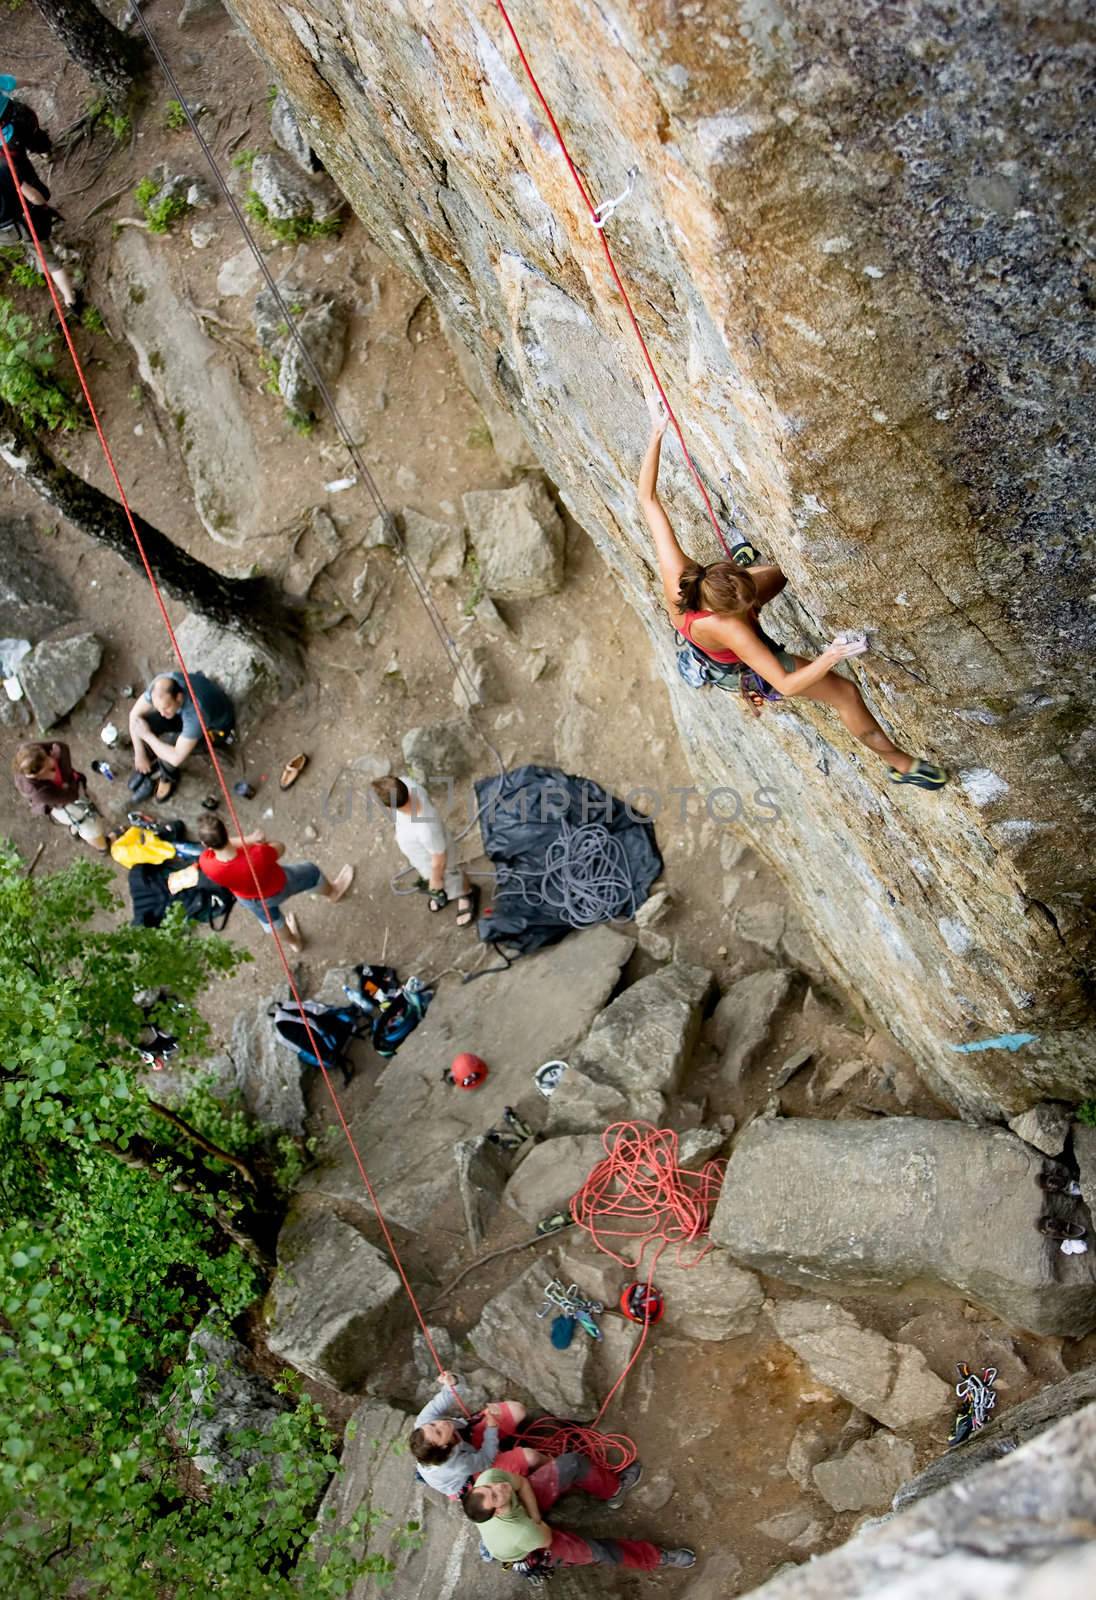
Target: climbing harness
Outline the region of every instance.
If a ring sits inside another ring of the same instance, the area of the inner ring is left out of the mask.
[[[954,1389],[960,1402],[953,1427],[947,1442],[947,1448],[952,1449],[964,1442],[974,1433],[985,1426],[997,1402],[997,1394],[993,1387],[998,1369],[988,1366],[979,1376],[965,1362],[956,1363],[960,1379]]]
[[[536,1314],[538,1319],[544,1318],[554,1310],[562,1313],[564,1317],[578,1322],[592,1339],[598,1341],[602,1340],[602,1332],[594,1318],[604,1312],[604,1306],[601,1302],[582,1296],[576,1282],[565,1288],[560,1280],[552,1279],[544,1290],[545,1305]]]

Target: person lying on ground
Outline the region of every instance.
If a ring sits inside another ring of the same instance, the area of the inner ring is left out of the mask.
[[[426,884],[431,912],[440,912],[453,897],[457,899],[457,926],[470,926],[475,919],[479,895],[460,866],[454,863],[455,847],[446,827],[423,788],[405,776],[378,778],[371,785],[375,797],[394,814],[396,841],[400,851]]]
[[[86,778],[72,767],[69,749],[65,743],[24,743],[18,747],[13,762],[13,775],[16,788],[28,800],[34,815],[47,815],[56,823],[69,828],[71,833],[97,850],[106,850],[109,843],[100,813],[86,795]]]
[[[181,670],[158,675],[134,703],[129,716],[129,730],[133,745],[135,770],[141,774],[156,774],[159,779],[154,798],[159,802],[165,801],[176,791],[182,766],[203,740],[198,708],[214,740],[227,738],[235,726],[235,712],[230,698],[220,685],[199,672],[189,673],[193,700]]]
[[[549,1459],[539,1451],[510,1443],[527,1416],[524,1406],[514,1400],[489,1403],[479,1414],[467,1419],[460,1414],[458,1396],[459,1380],[450,1372],[440,1374],[441,1392],[417,1415],[409,1443],[420,1475],[428,1486],[454,1499],[462,1497],[480,1471],[495,1465],[524,1475]]]
[[[679,633],[733,683],[745,668],[757,674],[767,695],[771,691],[784,698],[802,696],[832,706],[855,739],[889,764],[891,782],[938,790],[949,778],[944,769],[896,747],[868,710],[856,685],[832,671],[842,659],[863,652],[863,641],[833,643],[812,662],[791,654],[769,638],[760,624],[760,609],[786,586],[786,577],[776,565],[754,566],[745,571],[728,558],[703,566],[683,553],[658,495],[657,486],[662,441],[668,419],[656,393],[648,396],[652,427],[637,485],[640,507],[653,538],[670,619]]]
[[[535,1469],[526,1477],[494,1467],[481,1472],[464,1498],[464,1512],[477,1526],[484,1546],[495,1560],[507,1563],[529,1562],[532,1568],[602,1564],[644,1571],[665,1567],[691,1567],[696,1561],[695,1553],[689,1548],[661,1548],[646,1540],[590,1538],[552,1525],[545,1518],[560,1497],[572,1489],[580,1489],[615,1510],[643,1473],[637,1462],[619,1474],[598,1466],[577,1452],[568,1452]]]
[[[167,884],[172,895],[195,885],[202,874],[230,892],[249,907],[266,933],[278,927],[291,951],[299,954],[305,943],[295,917],[281,909],[285,901],[295,895],[312,890],[333,904],[342,899],[353,882],[354,868],[345,864],[333,881],[328,881],[315,863],[280,864],[286,846],[266,840],[261,831],[255,831],[244,838],[230,837],[220,817],[204,816],[198,824],[198,837],[204,848],[196,863],[171,874]]]

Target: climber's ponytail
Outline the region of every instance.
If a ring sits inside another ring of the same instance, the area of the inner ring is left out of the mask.
[[[730,560],[722,560],[707,566],[689,561],[680,574],[678,592],[678,606],[683,611],[708,611],[718,616],[741,615],[750,611],[757,603],[757,587],[749,573],[737,567]]]

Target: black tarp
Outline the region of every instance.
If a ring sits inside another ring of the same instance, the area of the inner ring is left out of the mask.
[[[570,775],[558,768],[524,765],[498,777],[479,779],[475,787],[485,851],[498,870],[494,904],[479,918],[478,931],[482,940],[506,946],[524,954],[556,941],[578,924],[557,905],[545,903],[545,875],[548,861],[566,844],[597,849],[599,837],[588,831],[601,826],[612,840],[606,858],[606,877],[624,881],[624,890],[611,915],[628,920],[646,899],[663,866],[652,822],[588,778]],[[548,899],[557,892],[549,883]],[[610,914],[589,920],[610,920]]]

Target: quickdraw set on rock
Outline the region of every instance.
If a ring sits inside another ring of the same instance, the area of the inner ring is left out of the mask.
[[[561,1350],[569,1346],[573,1337],[575,1322],[579,1323],[592,1339],[602,1340],[602,1332],[594,1318],[604,1311],[603,1303],[583,1296],[575,1283],[565,1288],[560,1280],[552,1279],[544,1290],[545,1304],[536,1314],[538,1320],[546,1317],[554,1309],[559,1313],[553,1320],[551,1331],[552,1344]]]
[[[960,1362],[956,1369],[960,1375],[960,1382],[956,1384],[955,1391],[960,1403],[953,1428],[947,1442],[948,1449],[952,1449],[964,1442],[975,1432],[985,1426],[996,1404],[997,1395],[993,1388],[998,1369],[989,1366],[978,1376],[966,1363]]]

